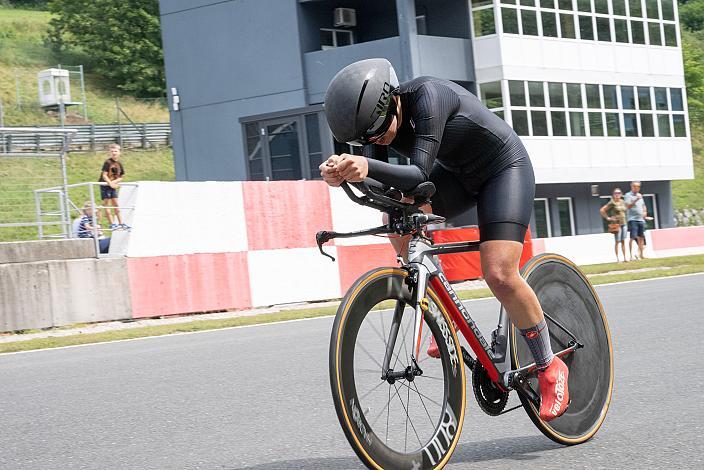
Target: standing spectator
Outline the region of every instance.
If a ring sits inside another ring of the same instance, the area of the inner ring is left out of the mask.
[[[647,217],[647,208],[640,192],[641,185],[640,181],[633,181],[631,184],[631,191],[624,195],[624,200],[627,210],[626,216],[627,216],[628,229],[630,234],[629,251],[631,260],[634,260],[633,249],[633,242],[637,240],[638,254],[637,258],[644,259],[643,253],[645,230],[645,217]]]
[[[98,225],[97,230],[97,234],[93,222],[93,211],[90,201],[86,201],[82,211],[82,216],[78,225],[77,234],[78,238],[93,238],[97,235],[99,239],[99,247],[100,253],[109,253],[110,238],[106,238],[102,237],[102,230]]]
[[[618,262],[620,262],[618,248],[620,244],[623,255],[623,262],[627,261],[625,249],[625,241],[627,228],[626,221],[626,205],[622,197],[622,192],[620,188],[615,188],[612,193],[612,197],[609,202],[600,209],[601,216],[609,222],[609,232],[613,233],[615,238],[615,254]]]
[[[118,207],[118,192],[119,184],[122,180],[125,173],[123,165],[119,160],[121,149],[118,144],[113,143],[108,146],[108,150],[109,158],[104,162],[99,180],[99,182],[108,184],[106,185],[101,185],[101,198],[103,202],[104,210],[106,216],[111,230],[130,228],[122,222],[120,211]],[[114,216],[118,219],[116,223],[107,206],[113,206]]]

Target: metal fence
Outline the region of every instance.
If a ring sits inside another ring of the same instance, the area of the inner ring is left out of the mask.
[[[118,143],[124,148],[154,148],[171,145],[171,129],[169,123],[137,123],[139,124],[103,125],[80,125],[70,127],[76,131],[69,143],[67,151],[94,151],[112,143]],[[36,128],[43,130],[34,132],[32,128],[20,127],[4,127],[0,133],[0,154],[6,153],[34,151],[35,153],[42,152],[58,151],[64,144],[63,135],[59,132],[51,133],[46,131],[50,129],[60,131],[62,127],[48,127]]]
[[[69,222],[64,218],[68,204],[66,193],[47,193],[39,196],[46,211],[55,214],[52,220],[38,220],[36,210],[37,200],[32,198],[33,190],[39,187],[54,186],[67,187],[66,157],[71,141],[77,130],[72,128],[11,128],[14,135],[28,134],[39,135],[43,138],[52,139],[56,144],[50,150],[38,147],[24,149],[3,147],[0,143],[0,240],[36,239],[39,228],[53,234],[69,234]],[[8,128],[0,128],[0,136],[8,132]]]

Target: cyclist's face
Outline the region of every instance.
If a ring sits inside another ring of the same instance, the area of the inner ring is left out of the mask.
[[[396,100],[397,109],[397,113],[393,117],[390,125],[386,132],[375,138],[371,139],[371,142],[378,145],[389,145],[393,141],[396,136],[398,128],[398,116],[400,112],[400,104]]]

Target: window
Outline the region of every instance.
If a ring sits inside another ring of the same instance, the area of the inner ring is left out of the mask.
[[[550,114],[551,114],[551,118],[553,134],[555,136],[567,136],[567,128],[565,112],[563,111],[556,111],[552,110]]]
[[[626,0],[612,0],[612,4],[613,12],[614,15],[626,16]]]
[[[623,109],[635,109],[635,99],[633,89],[633,87],[629,86],[621,86],[621,91],[622,105]]]
[[[590,108],[601,108],[601,102],[599,90],[599,85],[590,84],[585,85],[587,100],[587,106]]]
[[[657,208],[656,196],[653,194],[643,194],[643,202],[644,202],[649,216],[653,217],[653,221],[646,221],[646,229],[651,230],[659,228],[659,220]]]
[[[650,87],[637,87],[638,93],[638,101],[640,110],[648,110],[652,109],[651,107],[650,92]]]
[[[526,102],[524,86],[524,81],[517,81],[509,80],[508,84],[509,86],[509,91],[511,106],[526,106]]]
[[[321,28],[320,31],[321,49],[325,50],[332,48],[345,46],[354,44],[354,36],[352,31],[343,29],[339,29]]]
[[[544,198],[537,198],[534,200],[533,217],[536,238],[546,238],[551,236],[550,217],[548,207],[548,200]]]
[[[550,82],[548,85],[549,96],[550,102],[550,106],[554,108],[557,107],[561,108],[565,106],[564,94],[563,89],[563,84],[559,83]]]
[[[662,41],[660,29],[660,23],[656,22],[648,22],[649,42],[652,45],[662,45]]]
[[[632,42],[636,44],[645,44],[645,37],[643,25],[643,21],[631,21]]]
[[[543,36],[552,37],[558,37],[556,14],[552,12],[541,11],[541,18],[542,22]]]
[[[657,118],[658,126],[658,137],[671,137],[670,126],[669,115],[665,114],[658,114]]]
[[[543,82],[536,82],[528,81],[528,87],[530,102],[530,107],[545,107],[545,103],[543,87]]]
[[[629,0],[629,13],[631,17],[642,17],[642,13],[641,0]]]
[[[673,0],[662,0],[661,2],[662,14],[662,18],[665,20],[674,21],[674,15]]]
[[[641,133],[643,137],[654,137],[653,115],[649,113],[641,113],[640,116]]]
[[[569,38],[573,39],[576,38],[576,34],[574,22],[574,15],[568,14],[560,13],[560,22],[562,34],[562,38]]]
[[[583,107],[582,103],[581,86],[580,84],[568,83],[566,86],[567,89],[568,105],[571,108],[581,108]]]
[[[572,136],[585,136],[584,115],[582,112],[569,112],[570,120],[570,127]]]
[[[621,133],[620,130],[619,113],[610,113],[606,112],[605,115],[606,119],[607,135],[609,136],[620,137]]]
[[[636,114],[630,113],[624,113],[624,128],[626,136],[634,137],[638,137],[638,130]]]
[[[586,12],[591,12],[591,0],[577,0],[577,6],[579,11]]]
[[[667,93],[667,89],[662,87],[656,87],[654,91],[655,91],[655,102],[657,110],[668,110]]]
[[[545,111],[531,111],[531,115],[533,131],[533,136],[548,136],[548,131],[547,125],[546,112]]]
[[[537,36],[538,32],[536,12],[533,10],[521,9],[521,19],[523,31],[523,35],[530,35]]]
[[[594,40],[594,35],[592,23],[592,16],[586,16],[580,15],[579,18],[580,35],[580,39],[585,40]]]
[[[602,88],[603,89],[604,103],[605,108],[610,109],[618,109],[617,94],[617,89],[615,85],[603,85]]]
[[[518,21],[517,14],[517,10],[513,8],[501,8],[502,18],[503,32],[510,34],[519,34]]]
[[[674,114],[673,117],[673,125],[674,133],[675,137],[686,137],[686,129],[684,115],[680,114]]]
[[[659,19],[658,4],[658,0],[645,0],[645,2],[647,17],[651,19]]]
[[[523,110],[512,110],[511,114],[512,116],[512,126],[516,133],[521,136],[525,136],[529,135],[527,111]]]
[[[677,44],[676,26],[673,24],[664,24],[664,29],[665,43],[667,46],[671,46],[675,47],[679,44]]]
[[[596,13],[608,14],[609,13],[608,8],[608,0],[596,0],[594,1],[595,9]]]
[[[495,108],[499,108],[503,107],[503,103],[501,91],[501,85],[500,81],[491,82],[480,84],[480,94],[482,102],[490,109]]]
[[[416,18],[416,24],[417,34],[422,35],[427,35],[427,19],[425,14],[421,14],[423,15],[417,15]]]
[[[610,22],[608,18],[602,17],[596,17],[597,31],[597,37],[599,41],[611,42],[611,35]]]
[[[311,179],[320,179],[320,173],[318,169],[323,162],[322,145],[319,126],[319,118],[317,113],[305,115],[305,121],[307,141],[308,161],[310,176]]]
[[[491,2],[481,1],[477,2],[473,1],[473,22],[474,35],[477,37],[494,34],[496,33],[494,15],[493,5]],[[475,6],[479,6],[481,8],[474,8]]]
[[[559,9],[564,10],[573,10],[573,7],[572,0],[558,0],[558,3]]]
[[[628,27],[627,20],[614,19],[615,38],[617,42],[628,43],[629,41]]]
[[[255,123],[245,124],[246,143],[248,167],[249,167],[249,180],[266,180],[265,175],[262,152],[261,141],[259,131],[259,126]]]
[[[601,112],[589,112],[588,115],[589,126],[590,132],[590,136],[604,136],[603,121]]]
[[[572,197],[558,197],[557,200],[560,231],[560,236],[570,236],[575,234],[574,218],[572,204]]]
[[[671,109],[674,111],[683,111],[682,91],[678,88],[670,88],[670,93]]]

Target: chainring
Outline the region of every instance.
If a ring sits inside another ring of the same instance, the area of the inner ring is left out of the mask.
[[[495,386],[490,379],[486,370],[477,360],[472,375],[472,384],[475,397],[481,409],[487,414],[493,416],[499,416],[504,409],[507,403],[509,395],[508,392],[502,391]]]

